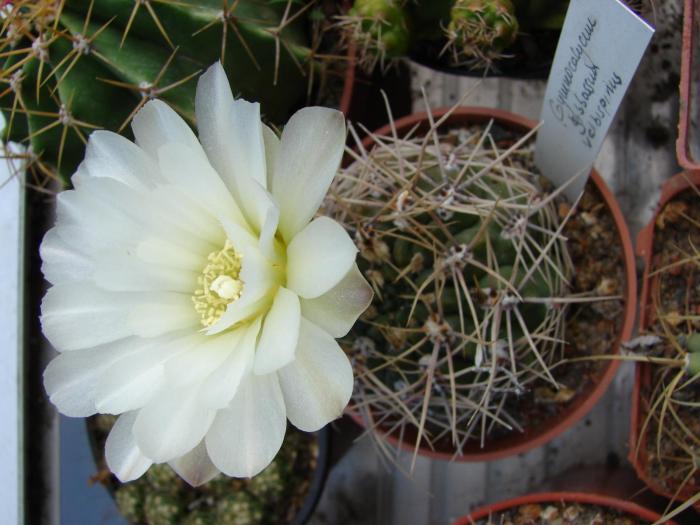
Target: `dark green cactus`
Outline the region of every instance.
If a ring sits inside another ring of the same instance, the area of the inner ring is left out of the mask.
[[[31,157],[45,174],[60,174],[64,179],[72,173],[83,156],[85,139],[92,129],[101,128],[128,133],[128,123],[138,109],[150,98],[157,97],[166,100],[190,123],[194,122],[194,97],[197,75],[218,59],[223,62],[235,95],[262,102],[263,115],[274,123],[287,119],[291,110],[305,101],[311,80],[324,69],[329,56],[318,53],[319,40],[313,32],[312,14],[318,15],[312,1],[290,0],[206,0],[190,3],[173,0],[19,0],[6,6],[0,41],[0,57],[5,62],[0,79],[5,85],[0,94],[0,102],[8,124],[4,137],[31,146]]]

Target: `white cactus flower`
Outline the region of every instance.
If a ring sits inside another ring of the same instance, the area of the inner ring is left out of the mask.
[[[330,218],[314,217],[339,166],[347,133],[341,112],[320,107],[304,108],[291,117],[280,138],[260,120],[260,104],[234,99],[222,68],[217,62],[200,78],[195,99],[199,141],[185,122],[161,100],[149,101],[132,121],[135,143],[111,132],[97,131],[90,136],[85,159],[72,179],[75,189],[58,194],[56,225],[45,236],[41,248],[44,275],[52,285],[42,303],[42,331],[60,354],[50,363],[43,377],[52,402],[67,416],[85,417],[97,413],[121,414],[106,443],[107,465],[123,482],[140,477],[153,463],[168,462],[188,483],[199,485],[220,472],[237,477],[253,476],[269,464],[281,446],[288,420],[302,431],[316,431],[341,414],[350,398],[354,380],[349,360],[334,339],[345,335],[371,300],[372,291],[355,264],[356,247],[344,229]]]

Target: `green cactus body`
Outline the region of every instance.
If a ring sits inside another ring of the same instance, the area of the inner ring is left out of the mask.
[[[700,374],[700,333],[692,332],[685,336],[685,346],[687,350],[687,353],[685,357],[685,367],[687,372],[692,376]]]
[[[147,472],[145,476],[150,488],[155,491],[167,494],[176,494],[183,486],[182,480],[168,464],[155,464]]]
[[[122,515],[131,523],[141,523],[144,518],[144,497],[143,484],[139,482],[131,482],[120,486],[115,493],[115,500],[118,508]]]
[[[469,63],[475,61],[491,60],[499,56],[514,42],[518,32],[518,21],[515,15],[515,10],[510,0],[457,0],[452,8],[449,24],[446,31],[450,53],[456,63]]]
[[[356,0],[348,14],[350,38],[357,42],[361,61],[372,66],[378,62],[384,63],[386,59],[394,59],[405,55],[408,51],[410,40],[410,31],[409,20],[403,6],[403,0]]]
[[[147,492],[145,497],[144,506],[144,514],[148,525],[171,525],[180,521],[184,511],[182,501],[176,496],[168,493],[152,492]]]
[[[217,523],[214,516],[211,512],[200,510],[196,510],[191,512],[188,512],[184,519],[180,523],[180,525],[216,525]]]
[[[83,156],[85,138],[96,127],[129,133],[128,122],[138,108],[151,97],[162,98],[174,107],[189,123],[194,123],[194,98],[197,75],[217,60],[222,60],[236,95],[261,102],[264,116],[275,123],[285,120],[293,109],[304,101],[312,77],[326,66],[316,54],[307,15],[313,11],[303,2],[293,1],[286,17],[287,2],[260,0],[180,2],[143,0],[71,0],[66,2],[19,0],[9,13],[0,43],[5,61],[0,79],[5,84],[0,101],[7,120],[12,122],[5,130],[5,138],[29,144],[43,171],[61,175],[64,179],[74,171]]]
[[[290,468],[286,461],[282,458],[278,457],[263,471],[251,479],[248,485],[248,491],[262,501],[273,503],[280,501],[289,488]]]
[[[688,373],[692,376],[696,376],[696,375],[700,374],[700,353],[689,353],[686,357],[686,369]]]
[[[261,522],[263,515],[263,507],[254,497],[245,492],[236,492],[220,499],[217,503],[215,515],[217,525],[256,525]]]
[[[700,333],[693,332],[686,335],[686,345],[687,351],[691,353],[700,354]]]
[[[532,170],[532,150],[524,146],[500,161],[493,137],[477,127],[409,139],[382,139],[382,147],[367,147],[366,157],[344,169],[328,199],[327,210],[353,232],[360,250],[359,265],[376,291],[375,300],[348,343],[361,381],[354,394],[357,405],[369,410],[389,428],[421,427],[430,438],[449,435],[460,441],[477,427],[510,426],[495,416],[495,409],[526,390],[534,380],[543,379],[559,387],[548,370],[563,350],[565,314],[557,299],[567,296],[573,270],[565,240],[559,232],[563,226],[556,199],[551,197]]]

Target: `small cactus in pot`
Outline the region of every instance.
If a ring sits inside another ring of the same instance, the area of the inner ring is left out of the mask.
[[[566,204],[560,192],[535,172],[532,157],[531,133],[502,141],[505,130],[491,124],[439,128],[432,124],[415,125],[407,137],[374,135],[350,154],[354,161],[344,168],[327,201],[327,209],[353,233],[360,252],[361,269],[375,290],[375,300],[345,344],[353,359],[357,378],[353,405],[365,424],[412,448],[448,449],[459,457],[464,447],[524,429],[516,403],[522,395],[545,385],[557,402],[567,403],[575,393],[559,381],[556,370],[565,360],[567,318],[572,304],[618,300],[595,289],[580,292],[572,285],[575,270],[563,230],[577,208]]]
[[[345,21],[347,28],[345,37],[349,41],[354,41],[357,48],[360,65],[367,70],[373,70],[378,64],[383,70],[392,61],[406,55],[408,51],[410,35],[409,20],[400,0],[357,0],[349,11]]]
[[[0,58],[2,62],[0,102],[7,123],[3,139],[22,143],[29,148],[30,163],[39,181],[59,177],[66,181],[84,155],[85,138],[94,129],[103,128],[128,134],[130,120],[146,101],[156,97],[165,100],[189,122],[194,124],[194,99],[196,76],[217,59],[224,64],[236,95],[261,102],[263,115],[273,123],[284,121],[295,108],[307,101],[311,87],[315,88],[330,66],[340,62],[325,46],[330,46],[327,40],[322,43],[320,33],[327,28],[326,13],[314,1],[215,0],[187,3],[172,0],[19,0],[15,2],[3,2],[3,23],[0,35]]]
[[[447,42],[445,49],[451,56],[452,62],[457,65],[486,65],[503,55],[505,51],[516,39],[519,27],[514,7],[510,0],[456,0],[451,10],[449,23],[445,31]]]

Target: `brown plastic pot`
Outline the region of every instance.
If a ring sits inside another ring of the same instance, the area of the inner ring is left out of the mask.
[[[604,393],[614,377],[619,365],[617,360],[606,361],[597,381],[579,394],[556,420],[545,421],[541,425],[501,438],[488,440],[484,448],[477,443],[469,443],[463,449],[463,454],[457,456],[448,439],[438,443],[434,450],[422,444],[417,453],[431,458],[461,461],[489,461],[522,453],[547,443],[575,424],[589,412]],[[591,174],[591,178],[614,219],[622,246],[625,270],[625,309],[620,334],[615,344],[614,353],[618,351],[620,343],[631,336],[636,313],[637,295],[635,261],[630,234],[616,199],[595,169]],[[504,127],[524,134],[536,126],[535,122],[519,115],[496,109],[470,107],[460,107],[453,111],[444,124],[445,128],[466,126],[494,121]],[[415,127],[415,133],[426,132],[430,127],[427,113],[416,113],[395,121],[394,126],[399,136],[406,134]],[[401,440],[398,433],[383,433],[381,426],[375,429],[395,446],[413,453],[416,433],[405,430]],[[448,112],[449,108],[434,109],[432,115],[435,122]],[[389,124],[374,132],[375,135],[390,135],[393,131]],[[361,415],[355,412],[349,415],[364,428],[365,424]],[[368,136],[363,142],[364,148],[371,148],[372,138]]]
[[[644,261],[644,270],[640,300],[640,331],[644,330],[654,322],[655,314],[651,297],[653,288],[658,285],[658,277],[649,277],[654,259],[653,246],[655,225],[658,214],[668,202],[680,193],[694,186],[700,187],[700,171],[694,172],[683,172],[673,177],[664,184],[656,213],[646,226],[639,232],[636,245],[636,253]],[[648,459],[645,444],[646,436],[639,436],[646,414],[646,409],[643,405],[640,394],[642,389],[651,386],[652,380],[652,367],[646,363],[637,363],[632,396],[631,419],[629,446],[630,451],[629,458],[639,478],[647,484],[654,492],[672,500],[675,496],[667,491],[654,479],[647,474]],[[697,487],[688,486],[675,498],[686,499],[697,493]],[[643,440],[640,445],[639,438]]]
[[[640,519],[647,520],[651,523],[661,519],[660,515],[635,503],[613,497],[590,493],[568,492],[555,492],[534,494],[508,500],[481,508],[467,516],[456,521],[453,525],[473,525],[476,521],[489,518],[491,515],[524,505],[562,502],[574,504],[593,505],[617,510]],[[677,525],[672,521],[666,521],[666,525]]]

